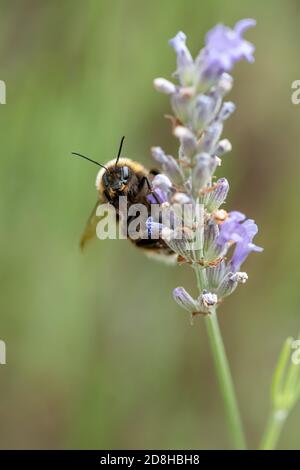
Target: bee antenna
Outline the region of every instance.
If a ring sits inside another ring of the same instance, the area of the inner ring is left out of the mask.
[[[76,152],[72,152],[72,155],[75,155],[83,158],[103,168],[106,170],[107,170],[107,167],[103,165],[98,162],[91,159],[81,154]]]
[[[121,140],[119,149],[117,158],[116,159],[115,166],[117,166],[120,156],[123,144],[125,137],[124,135]]]

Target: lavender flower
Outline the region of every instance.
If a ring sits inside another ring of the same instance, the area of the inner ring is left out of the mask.
[[[159,147],[152,147],[152,156],[155,161],[162,169],[165,174],[173,181],[177,183],[182,183],[183,179],[183,173],[177,161],[170,155],[166,155],[164,151]]]
[[[253,251],[260,252],[264,250],[252,243],[253,237],[257,234],[258,230],[257,226],[253,220],[249,219],[245,220],[246,216],[238,211],[230,212],[227,220],[222,223],[219,237],[217,242],[221,245],[225,245],[230,246],[231,243],[235,243],[236,245],[230,264],[232,271],[236,272],[240,267],[252,250]]]
[[[166,154],[160,147],[153,147],[152,154],[155,161],[160,167],[163,174],[155,177],[153,182],[154,192],[148,199],[153,203],[159,201],[163,202],[164,215],[168,215],[170,223],[166,224],[161,215],[148,219],[147,225],[149,233],[158,234],[177,255],[179,263],[189,263],[199,274],[201,289],[198,298],[194,300],[182,287],[174,289],[173,296],[177,303],[190,312],[201,312],[208,314],[215,310],[221,299],[232,293],[239,284],[244,284],[248,278],[246,273],[239,271],[242,264],[251,251],[263,251],[252,242],[257,232],[257,227],[253,220],[247,219],[244,214],[234,211],[228,213],[220,208],[225,201],[229,190],[229,182],[223,177],[214,182],[214,173],[221,164],[223,156],[232,149],[229,140],[221,138],[225,121],[235,109],[235,104],[229,101],[223,102],[224,96],[232,89],[233,79],[228,73],[237,61],[245,59],[249,62],[253,61],[254,46],[243,38],[244,31],[255,25],[255,21],[246,19],[238,22],[233,29],[219,24],[206,34],[205,45],[194,61],[186,44],[186,35],[180,31],[170,42],[177,56],[177,68],[174,75],[178,80],[179,86],[163,78],[156,79],[153,84],[157,90],[169,95],[174,115],[172,119],[174,135],[179,139],[178,159]],[[235,247],[231,259],[225,260],[228,250],[234,243]]]
[[[235,250],[230,263],[231,269],[235,272],[239,269],[242,264],[246,259],[249,254],[253,251],[254,252],[262,252],[263,250],[264,249],[252,243],[247,241],[244,241],[240,243],[237,243]]]
[[[172,187],[172,183],[168,177],[166,175],[162,174],[157,174],[159,175],[156,175],[152,182],[152,187],[153,191],[152,194],[148,195],[147,197],[148,201],[152,204],[162,204],[168,201],[168,193],[171,187]]]
[[[156,188],[152,193],[147,196],[147,200],[152,204],[162,204],[167,201],[167,197],[165,192],[159,188]]]
[[[254,46],[249,42],[243,39],[242,35],[249,28],[255,26],[256,22],[252,19],[245,19],[236,23],[236,24],[233,30],[221,24],[218,25],[208,32],[205,39],[205,47],[200,55],[198,61],[202,64],[202,75],[207,78],[217,78],[224,72],[231,71],[235,63],[241,59],[245,59],[249,62],[253,62],[254,60],[253,56]]]
[[[169,41],[170,44],[174,49],[177,55],[177,70],[174,75],[177,77],[182,85],[188,85],[192,82],[192,78],[194,65],[193,60],[191,54],[186,45],[186,36],[183,32],[179,32],[174,38]]]

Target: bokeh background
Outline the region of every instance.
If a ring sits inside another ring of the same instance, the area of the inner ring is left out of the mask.
[[[236,112],[226,124],[224,135],[232,141],[233,151],[225,157],[218,174],[230,178],[231,192],[226,207],[243,211],[256,220],[261,230],[256,242],[266,249],[262,255],[253,254],[246,263],[250,281],[222,305],[220,320],[251,448],[256,447],[265,424],[269,405],[269,384],[280,347],[287,335],[296,336],[300,328],[299,243],[300,106],[291,104],[291,82],[300,78],[299,39],[300,6],[297,0],[248,1],[122,0],[112,2],[99,0],[9,1],[1,0],[0,5],[0,77],[7,85],[7,104],[0,106],[1,161],[0,170],[1,257],[0,266],[0,336],[7,344],[7,365],[0,366],[0,448],[70,448],[74,449],[107,448],[190,448],[201,449],[228,448],[230,444],[204,326],[200,318],[191,328],[188,317],[172,300],[171,290],[180,284],[196,293],[194,278],[187,267],[172,268],[150,261],[126,241],[95,241],[82,255],[77,242],[96,198],[94,183],[97,167],[69,156],[71,151],[83,152],[104,163],[115,155],[122,134],[126,136],[124,154],[151,166],[149,147],[159,145],[175,155],[177,144],[163,115],[170,111],[168,98],[154,91],[152,81],[157,76],[170,77],[175,67],[175,57],[167,42],[179,29],[187,32],[190,49],[196,54],[202,45],[205,32],[219,21],[233,26],[239,18],[254,17],[259,24],[246,35],[257,47],[255,64],[239,63],[234,70],[235,86],[229,97],[238,104]],[[279,445],[283,449],[300,448],[299,404],[288,420]]]

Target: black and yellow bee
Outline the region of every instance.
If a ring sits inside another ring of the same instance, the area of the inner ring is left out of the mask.
[[[109,203],[114,207],[118,217],[119,211],[119,197],[123,196],[127,196],[127,207],[133,204],[142,204],[147,208],[149,217],[151,214],[151,203],[147,197],[152,194],[155,198],[151,183],[154,177],[158,172],[155,170],[148,171],[142,164],[127,158],[120,158],[123,142],[125,137],[123,135],[120,145],[118,154],[116,159],[111,160],[104,165],[81,154],[72,152],[72,154],[82,157],[101,167],[96,178],[96,187],[98,194],[98,199],[94,208],[88,220],[80,241],[80,247],[84,249],[85,243],[95,237],[96,233],[96,229],[99,219],[96,214],[99,204]],[[145,238],[131,239],[129,234],[128,238],[138,247],[144,249],[145,253],[151,256],[157,257],[162,260],[171,262],[175,261],[176,257],[174,253],[161,238],[157,239]],[[132,220],[132,216],[128,216],[127,221],[127,227]]]

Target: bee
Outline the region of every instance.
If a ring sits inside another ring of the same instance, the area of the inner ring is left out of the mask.
[[[134,204],[143,204],[147,209],[149,218],[151,214],[151,203],[147,197],[152,194],[156,201],[156,197],[151,182],[158,171],[154,170],[148,170],[141,164],[128,158],[121,158],[121,152],[125,136],[123,136],[120,144],[118,153],[116,158],[109,161],[104,165],[81,154],[73,151],[72,154],[85,159],[101,167],[96,178],[96,186],[98,197],[96,204],[88,220],[80,241],[80,246],[83,249],[88,241],[94,238],[96,234],[96,227],[99,221],[97,214],[97,209],[99,205],[108,203],[114,207],[118,219],[120,216],[119,199],[122,195],[127,197],[127,208]],[[160,260],[172,263],[176,260],[176,256],[161,238],[156,239],[144,238],[132,239],[127,232],[128,237],[138,248],[143,249],[146,254]],[[134,218],[131,216],[127,216],[127,228]]]

